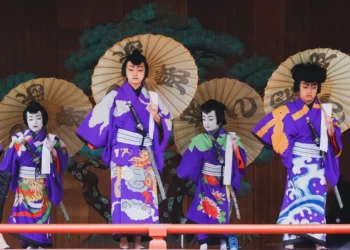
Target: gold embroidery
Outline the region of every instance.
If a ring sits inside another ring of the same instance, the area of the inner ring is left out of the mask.
[[[151,164],[150,159],[146,150],[142,150],[140,153],[140,157],[136,157],[136,156],[131,158],[130,160],[133,164],[135,167],[140,168],[144,168],[146,166]]]
[[[153,197],[157,197],[158,192],[157,187],[157,182],[155,176],[153,179],[152,185],[153,184],[152,190],[153,192]],[[158,198],[153,199],[155,200]]]
[[[285,117],[289,112],[289,110],[287,106],[281,106],[272,112],[273,116],[274,116],[275,124],[273,131],[273,133],[271,139],[274,150],[279,154],[283,154],[288,147],[289,143],[288,139],[285,133],[284,132],[284,125],[283,120]]]
[[[304,105],[303,108],[292,115],[293,120],[296,121],[305,115],[306,115],[309,110],[308,106],[306,105]]]
[[[275,119],[272,119],[272,120],[265,124],[261,129],[256,132],[258,133],[256,133],[258,137],[262,138],[268,131],[271,127],[275,125]]]
[[[23,177],[22,182],[25,185],[20,185],[19,191],[20,190],[21,190],[23,195],[23,198],[28,202],[32,202],[41,200],[43,197],[43,192],[46,188],[44,179],[34,179],[24,178]]]
[[[121,148],[122,152],[121,156],[124,157],[125,154],[132,155],[133,153],[133,151],[131,149],[127,148],[122,148],[122,150]]]
[[[153,188],[153,182],[152,177],[150,173],[147,173],[144,180],[144,185],[149,189]]]
[[[122,166],[117,166],[116,169],[116,180],[114,188],[115,197],[118,198],[122,197],[121,196],[121,193],[119,188],[121,183],[122,175]]]
[[[279,119],[283,120],[283,119],[287,113],[289,113],[287,106],[282,106],[272,111],[272,114],[273,118],[261,128],[257,131],[256,135],[261,138],[262,137],[267,133],[270,128],[274,126],[277,121],[276,119],[281,113],[281,118]]]
[[[289,111],[288,107],[284,105],[285,106],[281,106],[276,109],[272,111],[272,114],[273,118],[267,123],[256,133],[258,137],[262,138],[268,131],[272,126],[273,128],[273,132],[271,137],[272,145],[277,154],[283,154],[288,147],[289,143],[288,139],[285,133],[284,132],[284,125],[283,120],[288,113],[289,113]]]

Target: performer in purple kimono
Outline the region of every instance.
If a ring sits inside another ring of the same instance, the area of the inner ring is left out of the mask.
[[[3,214],[3,210],[5,203],[9,186],[9,185],[11,178],[10,174],[5,173],[0,171],[0,223],[2,220]],[[6,241],[5,240],[2,233],[0,233],[0,249],[6,249],[10,248]],[[4,151],[3,147],[0,144],[0,157]]]
[[[23,112],[23,120],[28,129],[14,135],[8,149],[0,166],[1,173],[11,174],[9,181],[9,188],[15,192],[15,199],[8,223],[11,224],[49,224],[51,220],[50,216],[52,204],[58,206],[63,197],[63,189],[61,179],[68,161],[68,155],[66,146],[57,136],[47,133],[46,126],[48,119],[47,111],[38,103],[32,101]],[[21,244],[23,248],[39,248],[52,247],[52,239],[49,233],[36,234],[32,233],[22,233],[14,235],[21,240]]]
[[[321,84],[326,80],[326,70],[315,64],[298,64],[292,70],[292,76],[294,80],[294,92],[299,93],[299,97],[296,101],[290,102],[274,110],[259,122],[253,130],[254,134],[266,144],[271,146],[276,153],[280,155],[287,170],[287,179],[283,202],[277,224],[326,224],[325,216],[326,188],[327,181],[332,186],[336,186],[339,176],[338,158],[342,150],[341,131],[337,122],[325,114],[316,96],[321,90]],[[305,241],[312,242],[319,249],[325,249],[326,234],[293,235],[285,234],[283,239],[286,249],[293,249],[295,244]]]
[[[163,168],[163,155],[171,129],[170,113],[158,98],[157,93],[147,90],[144,80],[148,75],[148,65],[145,58],[138,50],[134,50],[132,54],[127,56],[122,66],[122,75],[128,79],[120,88],[111,91],[94,108],[82,123],[77,132],[80,137],[95,148],[104,148],[102,155],[105,164],[111,168],[111,180],[112,224],[154,224],[159,223],[157,183],[154,168],[161,173]],[[128,238],[124,235],[113,235],[116,240],[120,237],[120,248],[128,248]],[[154,153],[156,166],[152,166],[150,156],[145,147],[150,147]],[[141,236],[134,236],[134,248],[141,248]],[[143,132],[139,130],[142,126]]]
[[[226,107],[221,103],[215,100],[210,100],[201,105],[201,113],[202,123],[206,131],[192,138],[189,146],[183,155],[182,160],[177,170],[178,178],[187,178],[192,180],[196,183],[197,187],[195,195],[186,217],[191,222],[202,224],[228,224],[230,220],[230,215],[232,211],[233,203],[237,202],[234,193],[239,193],[240,189],[240,180],[245,171],[246,158],[246,154],[239,137],[232,132],[227,133],[223,127],[226,123],[225,114]],[[227,239],[228,235],[211,235],[199,234],[198,238],[200,245],[200,249],[207,249],[209,245],[213,245],[220,244],[220,250],[227,249]]]

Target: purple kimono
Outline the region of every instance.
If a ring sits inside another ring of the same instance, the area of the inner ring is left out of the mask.
[[[61,179],[66,167],[68,160],[68,155],[66,146],[60,139],[53,135],[48,135],[55,139],[51,142],[57,153],[57,159],[53,159],[49,163],[50,174],[36,174],[35,170],[36,165],[31,154],[24,145],[23,140],[26,140],[33,153],[42,160],[43,144],[47,134],[45,129],[42,129],[36,136],[28,129],[23,132],[18,133],[12,137],[12,141],[8,149],[0,166],[1,171],[12,173],[12,179],[10,185],[10,189],[15,192],[15,200],[8,223],[11,224],[49,224],[51,220],[51,208],[52,204],[58,206],[63,197],[63,188]],[[51,234],[46,233],[40,234],[23,233],[14,235],[26,243],[43,247],[52,247],[52,242]]]
[[[221,184],[220,164],[217,157],[213,143],[206,132],[198,135],[191,139],[191,143],[183,155],[182,160],[177,170],[178,178],[185,178],[193,180],[197,186],[196,193],[186,216],[189,220],[199,224],[228,224],[230,220],[232,201],[229,188]],[[240,180],[246,169],[238,169],[237,159],[234,153],[232,155],[232,166],[231,185],[238,194],[240,190]],[[228,235],[211,235],[199,234],[198,239],[201,244],[207,243],[212,244],[216,244],[220,238],[225,240]],[[225,156],[226,139],[228,135],[226,131],[222,128],[219,132],[216,142],[221,151],[221,155]],[[246,153],[239,141],[238,142],[240,156],[245,166],[246,160]],[[215,172],[215,166],[219,166],[219,173]]]
[[[342,144],[340,138],[342,134],[338,124],[334,119],[334,137],[328,140],[328,149],[323,161],[320,155],[319,147],[316,146],[313,135],[309,126],[305,120],[308,116],[318,136],[320,136],[322,111],[319,103],[316,98],[311,108],[310,108],[300,99],[277,108],[260,121],[252,131],[258,138],[266,144],[272,146],[275,152],[281,156],[284,164],[287,169],[287,179],[283,202],[277,224],[326,224],[325,216],[326,184],[327,182],[333,186],[336,185],[339,177],[339,167],[338,158],[342,148]],[[318,244],[325,245],[325,234],[292,235],[286,234],[282,240],[287,244],[294,244],[300,241],[300,237],[306,238]]]
[[[126,82],[119,88],[112,91],[101,100],[94,108],[81,124],[77,132],[80,137],[87,142],[97,148],[105,147],[102,156],[106,165],[111,167],[111,181],[112,223],[117,224],[134,224],[149,223],[151,224],[159,222],[158,208],[158,199],[157,184],[150,160],[145,145],[151,146],[158,169],[161,174],[164,164],[163,155],[171,129],[170,113],[159,99],[159,115],[161,119],[161,125],[155,124],[153,118],[148,110],[148,106],[150,102],[149,92],[143,86],[139,98],[128,82]],[[142,135],[136,131],[136,122],[130,109],[125,102],[130,101],[143,127],[149,133],[142,143]]]

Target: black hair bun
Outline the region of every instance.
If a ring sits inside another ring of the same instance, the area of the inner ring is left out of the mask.
[[[316,82],[320,84],[326,81],[327,73],[325,69],[321,66],[317,64],[311,63],[307,63],[305,64],[298,64],[293,67],[291,71],[292,76],[295,81],[298,81],[303,80],[307,82]]]
[[[136,49],[135,48],[132,52],[132,55],[141,55],[141,54],[140,50]]]

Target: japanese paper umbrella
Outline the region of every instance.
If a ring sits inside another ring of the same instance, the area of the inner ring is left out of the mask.
[[[197,67],[194,59],[186,48],[180,43],[169,37],[158,35],[146,34],[127,38],[117,43],[107,51],[100,59],[94,70],[92,77],[92,83],[91,87],[94,99],[97,103],[112,89],[123,84],[125,80],[121,73],[122,65],[126,57],[131,54],[134,49],[138,49],[146,58],[149,68],[149,73],[146,82],[148,88],[158,93],[161,100],[169,110],[172,117],[179,115],[189,104],[193,97],[197,87],[198,77]]]
[[[54,78],[38,78],[22,83],[8,93],[4,98],[0,104],[0,144],[6,147],[9,145],[11,136],[14,133],[25,129],[22,115],[24,110],[31,101],[37,101],[47,110],[49,118],[47,126],[48,132],[57,135],[67,145],[68,151],[71,156],[75,154],[84,144],[76,135],[75,132],[82,120],[86,117],[92,106],[88,98],[83,91],[70,82]]]
[[[314,63],[318,64],[327,70],[327,77],[325,83],[322,84],[321,89],[321,93],[317,95],[322,103],[332,103],[333,110],[333,114],[338,121],[340,127],[342,132],[348,129],[350,124],[350,57],[338,50],[334,50],[327,48],[319,48],[317,49],[312,49],[300,52],[290,57],[279,66],[274,72],[269,80],[265,89],[264,104],[265,111],[268,113],[277,107],[284,104],[289,101],[294,100],[296,95],[294,95],[292,90],[294,81],[291,74],[291,70],[294,65],[302,63]]]
[[[198,87],[193,100],[187,109],[178,117],[174,119],[174,134],[175,142],[180,153],[183,154],[193,137],[204,131],[200,118],[200,105],[211,99],[214,99],[224,104],[227,108],[225,117],[228,123],[224,126],[227,132],[235,132],[240,137],[248,155],[247,165],[251,163],[261,152],[263,145],[252,135],[251,131],[258,121],[263,118],[265,114],[262,100],[258,93],[247,84],[234,79],[223,78],[221,79],[215,79],[203,83]]]

